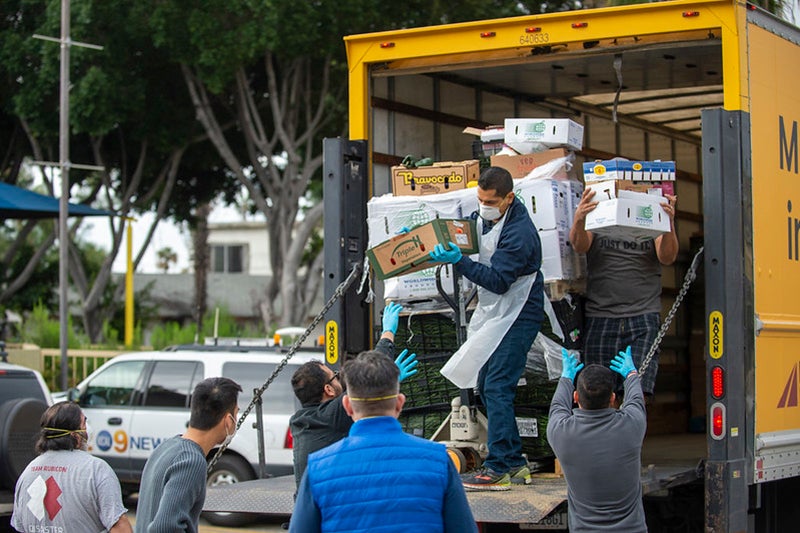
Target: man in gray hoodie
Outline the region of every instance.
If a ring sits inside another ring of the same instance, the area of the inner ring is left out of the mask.
[[[646,415],[640,379],[628,348],[613,359],[609,369],[595,363],[584,367],[564,349],[562,375],[551,403],[547,433],[548,440],[561,464],[567,484],[569,530],[576,533],[583,532],[613,531],[619,533],[638,533],[647,531],[642,500],[641,477],[641,449],[646,427]],[[624,401],[619,410],[615,408],[615,379],[613,371],[622,375],[624,382]],[[574,377],[582,369],[577,380],[577,391],[573,384]],[[572,410],[574,400],[578,405],[578,409]]]

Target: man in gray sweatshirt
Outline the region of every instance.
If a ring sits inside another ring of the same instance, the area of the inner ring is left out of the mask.
[[[206,457],[215,446],[230,442],[236,432],[236,421],[239,409],[237,404],[238,394],[243,389],[235,382],[222,376],[202,380],[194,389],[191,399],[191,413],[188,427],[185,432],[161,443],[146,462],[141,481],[136,517],[135,533],[197,532],[201,513],[206,493]]]
[[[646,413],[640,381],[628,347],[626,352],[620,352],[610,364],[611,370],[595,363],[585,367],[563,349],[563,371],[551,404],[547,432],[548,440],[561,464],[567,482],[569,530],[574,533],[583,532],[613,531],[617,533],[638,533],[647,531],[642,500],[641,479],[641,449],[646,427]],[[615,400],[615,378],[612,370],[622,375],[624,382],[624,401],[619,410],[613,407]],[[575,375],[583,368],[577,378],[577,391],[573,384]],[[572,410],[574,400],[578,405],[578,409]]]

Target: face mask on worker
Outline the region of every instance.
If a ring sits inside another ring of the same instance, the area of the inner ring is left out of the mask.
[[[494,206],[488,206],[481,204],[479,207],[479,214],[484,220],[491,221],[498,219],[502,216],[502,214],[499,208]]]
[[[89,438],[92,432],[90,424],[88,420],[86,420],[85,425],[85,429],[81,436],[82,437],[81,442],[81,449],[84,451],[88,451]]]
[[[228,415],[231,419],[233,423],[233,431],[229,434],[227,427],[225,428],[226,432],[226,436],[224,441],[223,441],[221,445],[224,446],[228,446],[233,439],[236,433],[236,422],[232,415],[229,413]]]

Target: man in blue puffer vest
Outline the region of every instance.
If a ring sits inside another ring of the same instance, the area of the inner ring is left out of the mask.
[[[478,532],[460,478],[443,445],[406,434],[397,420],[406,398],[399,393],[398,368],[390,358],[380,352],[367,351],[345,364],[343,373],[347,390],[342,405],[354,421],[347,438],[310,455],[306,471],[302,479],[290,525],[290,532],[303,533],[328,532],[368,533],[432,532],[461,533]]]

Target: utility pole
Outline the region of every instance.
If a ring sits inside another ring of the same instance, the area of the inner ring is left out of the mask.
[[[61,192],[59,204],[59,296],[61,375],[61,390],[68,390],[68,357],[67,353],[68,341],[68,259],[69,238],[67,222],[70,190],[69,173],[71,167],[92,170],[103,170],[103,167],[88,165],[72,165],[69,159],[69,130],[70,46],[75,45],[99,50],[103,47],[77,42],[72,42],[70,38],[70,0],[61,0],[61,32],[60,39],[38,35],[33,36],[37,38],[60,43],[60,92],[59,133],[59,162],[61,185]]]

